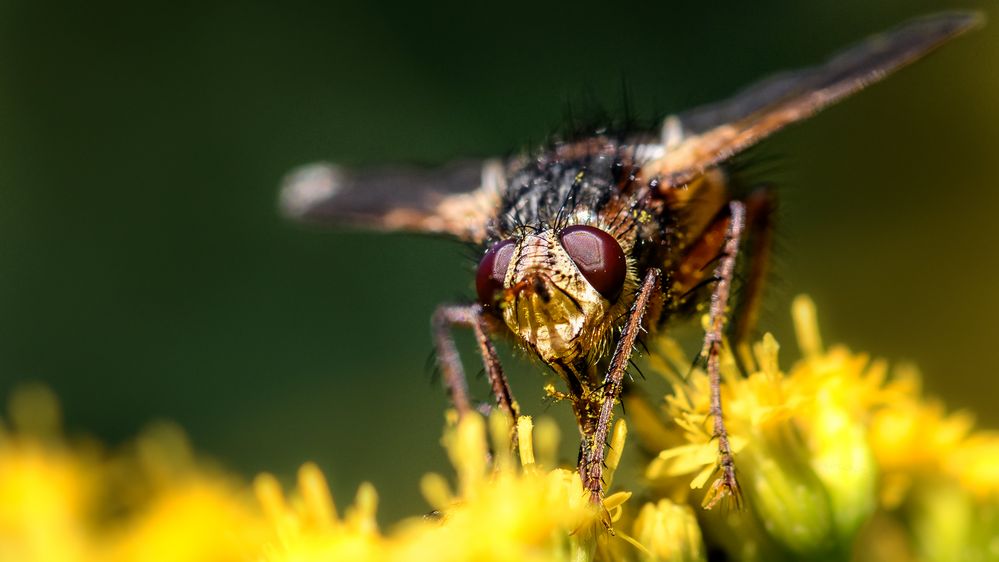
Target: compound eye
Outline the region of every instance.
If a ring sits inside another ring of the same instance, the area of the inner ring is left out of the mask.
[[[514,240],[507,239],[494,244],[485,254],[479,263],[476,275],[476,288],[479,301],[483,306],[491,306],[495,304],[498,292],[502,291],[505,279],[515,248]]]
[[[611,302],[615,301],[620,294],[623,287],[627,271],[627,263],[623,250],[613,236],[604,231],[594,227],[583,225],[574,225],[560,231],[560,239],[564,248],[582,274],[594,289]]]

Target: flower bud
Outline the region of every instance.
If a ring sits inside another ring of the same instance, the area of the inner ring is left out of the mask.
[[[634,523],[633,530],[634,537],[647,551],[642,559],[647,561],[680,562],[706,561],[705,549],[700,529],[692,509],[688,506],[677,504],[667,499],[662,499],[657,504],[645,503]]]

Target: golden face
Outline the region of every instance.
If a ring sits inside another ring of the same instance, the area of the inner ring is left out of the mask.
[[[610,234],[594,226],[576,225],[558,230],[548,229],[497,243],[483,257],[477,278],[480,300],[487,306],[498,306],[505,324],[547,363],[571,363],[600,349],[607,335],[606,325],[616,316],[616,309],[624,306],[622,296],[629,277],[628,261],[618,241]]]

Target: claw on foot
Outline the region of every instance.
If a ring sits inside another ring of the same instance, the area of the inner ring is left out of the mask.
[[[705,496],[702,502],[702,506],[706,509],[711,509],[720,502],[728,498],[731,505],[737,509],[741,510],[743,506],[742,492],[737,480],[734,466],[730,460],[727,462],[720,463],[715,479]]]

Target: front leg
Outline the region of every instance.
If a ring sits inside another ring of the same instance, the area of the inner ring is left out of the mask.
[[[647,272],[631,309],[612,358],[600,395],[599,411],[591,435],[584,437],[584,449],[581,454],[579,468],[584,488],[590,492],[590,498],[593,503],[600,503],[603,498],[603,471],[604,451],[613,416],[613,408],[621,393],[624,376],[640,330],[644,316],[659,282],[660,273],[658,269],[652,269]]]
[[[464,326],[472,329],[498,406],[510,416],[515,427],[520,412],[503,372],[495,349],[486,332],[482,307],[476,303],[471,305],[442,305],[437,308],[432,319],[433,338],[444,381],[459,416],[464,416],[472,410],[466,379],[458,352],[450,331],[453,326]]]

